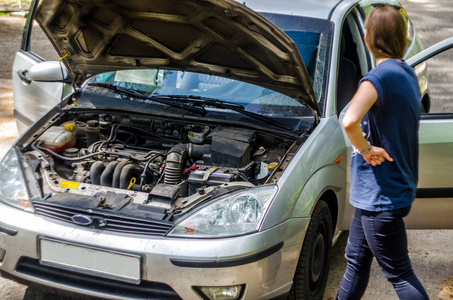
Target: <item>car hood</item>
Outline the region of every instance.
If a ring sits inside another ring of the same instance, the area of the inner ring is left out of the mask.
[[[236,79],[265,87],[290,96],[319,114],[319,109],[307,71],[295,43],[282,31],[266,19],[244,5],[232,0],[156,0],[150,1],[132,0],[42,0],[35,14],[36,19],[62,57],[66,56],[63,60],[77,86],[90,76],[99,73],[124,69],[139,68],[162,68],[183,70],[220,76]]]

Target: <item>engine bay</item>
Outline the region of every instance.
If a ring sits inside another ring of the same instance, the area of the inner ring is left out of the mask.
[[[219,125],[215,126],[202,123],[191,123],[181,120],[166,120],[139,114],[77,112],[65,113],[58,120],[37,136],[25,153],[30,165],[34,166],[34,174],[42,192],[40,202],[44,201],[61,205],[116,212],[132,216],[164,220],[174,220],[178,215],[199,203],[238,189],[248,188],[276,181],[283,170],[283,160],[288,161],[288,152],[293,152],[297,146],[295,140],[253,129]]]

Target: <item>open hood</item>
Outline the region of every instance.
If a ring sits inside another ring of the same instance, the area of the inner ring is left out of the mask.
[[[319,115],[319,108],[306,69],[296,45],[288,36],[265,18],[243,5],[232,0],[58,0],[42,0],[35,14],[35,18],[46,33],[62,57],[67,53],[64,61],[76,85],[80,85],[86,78],[94,74],[124,69],[149,68],[163,68],[183,70],[227,77],[251,83],[274,90],[291,97],[308,106]]]

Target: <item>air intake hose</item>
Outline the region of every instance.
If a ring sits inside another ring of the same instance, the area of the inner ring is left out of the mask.
[[[166,163],[164,180],[164,184],[175,185],[179,184],[182,180],[183,174],[183,168],[186,166],[187,158],[201,158],[205,154],[210,153],[211,149],[210,145],[195,145],[190,143],[188,144],[178,144],[174,146],[170,149],[166,158]]]

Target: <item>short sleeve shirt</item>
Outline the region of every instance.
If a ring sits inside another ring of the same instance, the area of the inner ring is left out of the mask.
[[[393,162],[387,161],[378,166],[374,167],[366,162],[356,149],[353,149],[351,164],[351,176],[350,203],[357,208],[370,211],[387,211],[410,206],[415,198],[416,188],[418,180],[418,133],[420,114],[421,96],[417,78],[412,68],[403,61],[389,59],[380,64],[366,75],[360,82],[367,81],[371,82],[378,94],[378,100],[363,118],[361,124],[364,136],[372,145],[384,148],[394,160]]]

